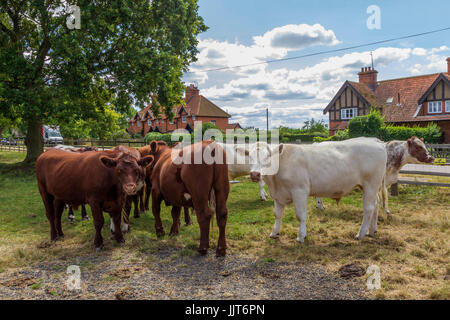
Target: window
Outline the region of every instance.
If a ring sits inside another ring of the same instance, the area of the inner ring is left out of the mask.
[[[344,109],[341,109],[341,119],[343,120],[347,119],[351,119],[357,116],[358,114],[358,109],[356,108],[348,108]]]
[[[186,115],[183,115],[182,118],[182,122],[185,123],[186,121]]]
[[[211,123],[214,125],[216,125],[216,120],[212,120]]]
[[[137,121],[137,127],[140,127],[140,121]]]
[[[148,126],[151,126],[151,120],[148,120]]]
[[[159,124],[159,120],[156,120],[155,123],[157,126]]]
[[[164,124],[164,119],[161,119],[161,124]]]
[[[445,101],[445,112],[450,112],[450,100],[446,100],[448,101]]]
[[[195,121],[196,120],[196,116],[194,115],[192,115],[192,120]]]
[[[431,102],[428,102],[428,113],[442,113],[442,102],[440,101],[435,101]]]

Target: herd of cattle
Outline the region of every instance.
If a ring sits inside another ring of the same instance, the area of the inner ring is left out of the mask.
[[[326,142],[309,145],[272,145],[262,142],[244,145],[228,145],[206,140],[183,148],[171,148],[163,141],[153,141],[148,145],[137,149],[124,146],[118,146],[109,150],[99,151],[95,148],[78,148],[63,146],[48,149],[36,161],[36,174],[38,186],[50,225],[51,240],[56,240],[64,236],[60,222],[65,206],[69,206],[69,220],[73,220],[73,210],[82,205],[83,218],[88,219],[84,205],[90,204],[95,230],[94,246],[98,250],[103,248],[102,228],[104,224],[103,211],[111,215],[111,231],[117,243],[124,243],[123,232],[129,231],[129,217],[133,201],[135,217],[149,208],[149,197],[152,196],[152,210],[155,220],[156,235],[161,236],[165,233],[160,217],[161,203],[172,207],[171,213],[173,220],[170,233],[176,235],[179,231],[181,210],[184,209],[186,224],[190,224],[189,207],[194,209],[200,229],[200,239],[199,254],[206,254],[209,247],[209,232],[211,219],[215,211],[219,233],[216,255],[224,256],[226,252],[226,242],[225,231],[228,213],[227,202],[230,189],[229,177],[249,175],[252,181],[259,183],[261,199],[266,200],[264,184],[268,186],[270,196],[274,201],[275,223],[270,237],[275,238],[279,235],[285,206],[291,203],[295,205],[295,212],[300,224],[297,241],[303,242],[306,236],[306,222],[307,200],[309,196],[316,197],[317,208],[324,209],[321,197],[328,197],[338,201],[358,186],[363,192],[363,220],[357,238],[361,239],[368,234],[372,237],[377,230],[379,198],[385,213],[389,213],[386,188],[397,181],[400,169],[407,163],[430,163],[435,160],[428,152],[422,138],[412,137],[407,141],[393,141],[386,143],[374,138],[359,138],[336,142]],[[203,153],[208,152],[216,159],[211,163],[203,159],[199,163],[194,160],[194,151],[200,149]],[[174,153],[190,161],[178,162],[173,160]],[[236,154],[244,157],[245,163],[235,163]]]

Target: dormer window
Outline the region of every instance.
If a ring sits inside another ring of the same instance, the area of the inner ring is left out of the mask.
[[[442,113],[442,102],[440,101],[431,101],[433,102],[428,102],[428,113]]]
[[[341,118],[342,120],[346,120],[351,119],[357,116],[358,114],[358,108],[344,108],[346,109],[341,109]]]

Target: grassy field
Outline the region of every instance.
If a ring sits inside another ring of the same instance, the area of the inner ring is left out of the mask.
[[[362,209],[361,193],[357,190],[337,204],[333,201],[325,199],[326,210],[321,212],[314,208],[314,201],[309,201],[307,227],[308,235],[304,244],[296,244],[298,225],[292,205],[286,209],[280,238],[275,240],[268,238],[274,221],[273,210],[273,201],[261,202],[258,196],[258,186],[245,178],[242,183],[232,185],[228,202],[229,216],[227,227],[228,254],[241,254],[270,261],[311,262],[323,264],[328,270],[335,271],[347,263],[359,262],[366,266],[376,263],[381,269],[382,288],[373,293],[376,299],[450,299],[450,188],[399,186],[399,197],[390,197],[390,209],[393,214],[389,217],[381,216],[377,236],[359,241],[354,239],[362,220]],[[81,213],[76,211],[76,223],[69,223],[65,217],[63,224],[65,239],[54,244],[49,243],[49,227],[42,202],[36,186],[34,169],[21,166],[19,162],[23,160],[25,154],[16,152],[0,152],[0,273],[12,268],[18,268],[63,257],[70,261],[85,253],[93,251],[94,230],[91,221],[81,221]],[[154,252],[163,247],[177,248],[176,255],[195,255],[199,240],[199,231],[197,223],[189,227],[182,227],[179,236],[157,238],[154,229],[154,218],[148,212],[139,219],[131,219],[131,232],[125,236],[127,246],[119,247],[109,239],[109,217],[105,217],[105,227],[103,233],[105,240],[105,249],[111,253],[111,259],[131,252],[137,256]],[[169,208],[163,207],[162,218],[167,233],[170,229],[171,219]],[[211,248],[215,249],[218,234],[216,224],[211,235]]]

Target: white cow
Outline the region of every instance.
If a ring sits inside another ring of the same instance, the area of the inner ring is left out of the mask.
[[[233,144],[217,143],[224,148],[227,154],[228,170],[230,178],[234,179],[238,177],[245,176],[250,174],[249,153],[249,149],[252,144]],[[267,194],[264,188],[265,184],[262,178],[258,181],[259,187],[260,199],[266,202],[267,198]],[[237,158],[234,156],[238,154],[242,157],[243,163],[237,163]]]
[[[259,142],[252,146],[249,151],[251,163],[251,179],[256,182],[262,177],[268,186],[270,195],[274,199],[275,205],[275,223],[270,237],[275,238],[279,235],[283,213],[287,204],[294,203],[296,215],[300,223],[297,241],[303,242],[306,236],[306,226],[307,200],[309,196],[327,197],[338,199],[348,194],[356,187],[360,187],[363,191],[363,220],[357,238],[361,239],[368,233],[372,237],[376,231],[377,225],[376,213],[377,209],[377,194],[383,182],[387,157],[385,145],[380,140],[372,138],[357,138],[331,144],[303,145],[283,145],[271,146],[266,143]],[[267,168],[279,159],[279,171],[268,172]]]
[[[396,141],[398,140],[391,141],[385,144],[387,153],[386,171],[385,182],[380,191],[380,197],[382,200],[382,207],[385,213],[389,214],[390,212],[388,208],[388,195],[387,188],[398,181],[398,176],[402,167],[409,163],[414,164],[427,163],[431,163],[434,161],[434,157],[429,154],[424,143],[423,137],[420,139],[414,136],[406,141]],[[325,210],[322,199],[318,197],[316,199],[316,207],[320,210]],[[324,143],[335,143],[333,142],[321,142]]]

